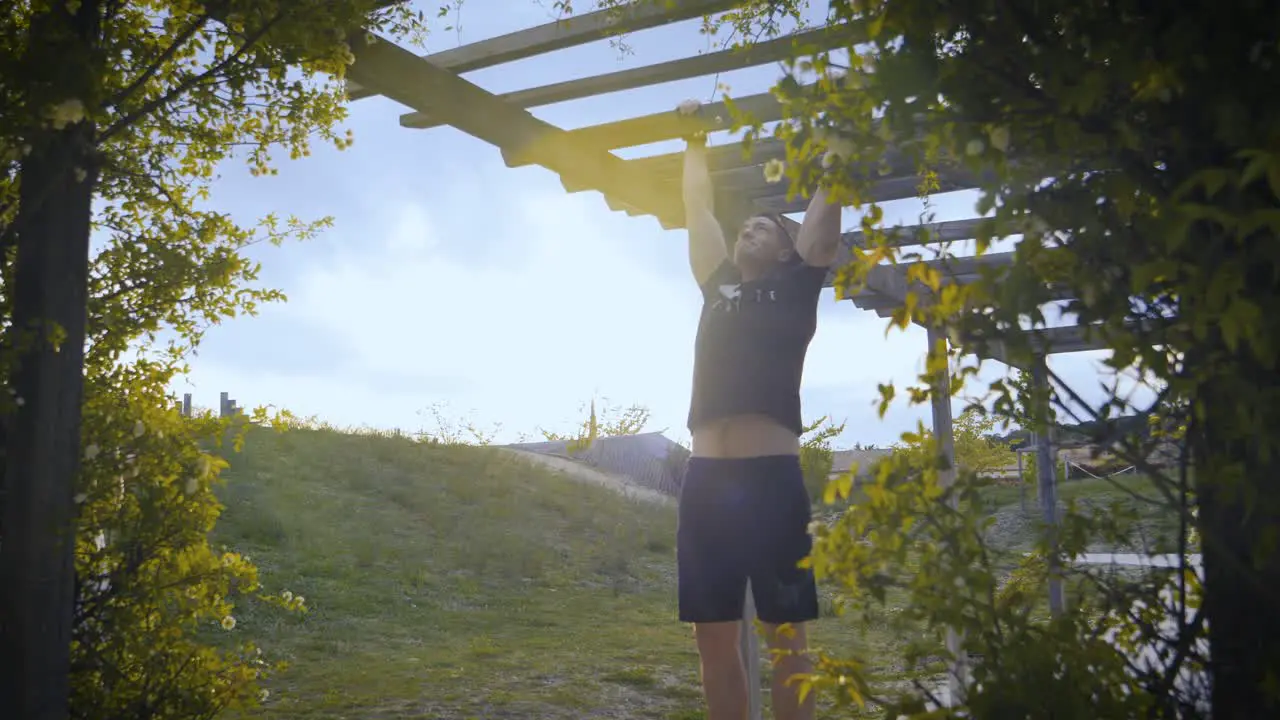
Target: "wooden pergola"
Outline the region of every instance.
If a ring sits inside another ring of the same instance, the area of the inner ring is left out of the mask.
[[[539,165],[558,174],[566,192],[598,191],[612,210],[656,218],[663,229],[683,228],[680,152],[624,160],[613,151],[684,137],[694,131],[712,132],[732,129],[730,114],[724,103],[708,104],[694,117],[679,116],[672,108],[656,108],[652,114],[597,125],[566,129],[536,118],[527,109],[777,62],[799,54],[850,46],[862,40],[856,25],[826,26],[766,40],[742,49],[730,49],[502,94],[492,93],[461,76],[467,73],[617,36],[703,17],[738,6],[742,0],[684,0],[678,3],[638,0],[628,7],[587,13],[420,57],[382,38],[369,35],[352,45],[356,61],[347,73],[351,99],[380,95],[404,105],[401,127],[423,130],[447,125],[498,147],[508,167]],[[747,152],[739,142],[710,146],[709,157],[720,222],[730,229],[755,212],[802,213],[808,199],[788,197],[787,183],[767,183],[763,165],[786,154],[783,142],[773,138],[757,141]],[[905,265],[882,265],[869,274],[865,289],[849,298],[857,307],[888,317],[913,291],[927,302],[927,289],[909,286]],[[1104,348],[1088,327],[1073,326],[1029,331],[1034,358],[1027,368],[1038,386],[1047,387],[1046,355]],[[981,219],[975,218],[894,229],[889,236],[898,245],[938,245],[974,238]],[[997,270],[1012,263],[1013,252],[927,261],[941,270],[946,282],[965,283],[978,279],[985,268]],[[910,164],[890,162],[891,171],[877,180],[867,200],[880,202],[917,197],[921,179]],[[1056,494],[1051,437],[1037,440],[1041,508],[1048,523],[1056,523]],[[949,383],[945,378],[935,390],[932,410],[934,431],[947,458],[954,459]],[[734,105],[763,123],[784,119],[783,108],[772,93],[735,98]],[[744,624],[743,642],[753,694],[752,718],[760,718],[759,649],[750,621]],[[941,173],[939,192],[975,188],[978,181],[965,172]],[[1049,602],[1055,614],[1065,609],[1061,581],[1052,579]],[[1000,344],[983,344],[981,354],[1007,363],[1013,359]],[[950,694],[962,693],[967,673],[961,662],[951,675]],[[843,233],[843,258],[864,241],[861,231]],[[928,327],[930,347],[949,342],[942,328]],[[959,638],[951,636],[947,644],[959,656]],[[944,483],[954,480],[953,469],[944,475]],[[748,591],[748,621],[754,613]]]

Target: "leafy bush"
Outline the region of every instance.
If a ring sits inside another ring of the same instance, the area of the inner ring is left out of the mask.
[[[811,498],[816,501],[823,497],[833,465],[834,452],[830,443],[831,439],[837,437],[844,429],[844,423],[837,425],[831,422],[828,416],[823,416],[804,427],[800,455],[800,459],[807,489]]]
[[[75,718],[211,718],[227,708],[252,706],[259,698],[259,682],[283,665],[270,661],[236,623],[237,608],[250,603],[267,604],[292,615],[305,611],[304,599],[287,593],[266,594],[248,557],[210,545],[208,537],[222,509],[214,491],[226,461],[214,452],[221,444],[239,442],[243,429],[211,416],[183,418],[163,391],[168,369],[148,363],[137,363],[89,378],[85,408],[84,457],[77,496],[80,518],[76,558],[78,584],[73,642],[72,707]]]

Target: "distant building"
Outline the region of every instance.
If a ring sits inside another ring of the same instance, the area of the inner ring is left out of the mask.
[[[511,449],[569,459],[617,476],[634,485],[675,497],[679,495],[689,454],[688,450],[659,432],[605,437],[596,439],[590,446],[575,454],[569,451],[570,441],[552,441],[512,444],[505,446]]]
[[[875,464],[892,453],[890,449],[870,448],[865,449],[837,450],[833,452],[832,465],[828,479],[833,479],[848,473],[851,467],[856,463],[858,467],[857,474],[855,481],[859,482],[866,477]]]

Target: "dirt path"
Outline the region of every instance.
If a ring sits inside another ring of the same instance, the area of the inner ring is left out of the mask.
[[[575,479],[607,487],[629,498],[656,504],[675,504],[674,499],[656,491],[632,485],[620,477],[563,458],[508,448],[495,448],[516,459],[551,469]]]

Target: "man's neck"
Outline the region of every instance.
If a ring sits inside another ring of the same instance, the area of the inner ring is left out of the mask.
[[[749,282],[757,280],[765,276],[771,268],[768,266],[760,263],[747,260],[739,263],[739,275],[744,282]]]

